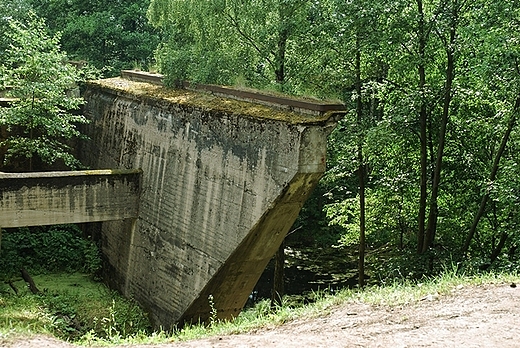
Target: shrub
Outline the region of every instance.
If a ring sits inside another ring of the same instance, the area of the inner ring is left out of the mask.
[[[32,273],[56,272],[63,271],[69,272],[80,271],[93,274],[101,268],[101,261],[98,248],[92,241],[83,238],[81,230],[75,225],[57,225],[48,227],[21,228],[3,233],[0,258],[0,275],[4,277],[10,277],[18,273],[21,268],[25,268]]]

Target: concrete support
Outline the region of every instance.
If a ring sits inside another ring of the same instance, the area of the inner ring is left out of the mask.
[[[155,325],[169,328],[180,322],[204,320],[210,315],[208,296],[213,295],[219,318],[229,318],[239,313],[265,266],[275,252],[296,218],[304,202],[325,170],[326,139],[342,112],[329,111],[318,115],[305,115],[264,105],[188,90],[168,90],[160,86],[118,79],[110,79],[89,83],[84,95],[87,101],[85,112],[91,122],[83,131],[93,139],[81,149],[80,159],[92,167],[143,168],[142,192],[138,219],[134,222],[106,222],[102,228],[103,252],[109,264],[107,279],[126,296],[134,298],[147,309]]]

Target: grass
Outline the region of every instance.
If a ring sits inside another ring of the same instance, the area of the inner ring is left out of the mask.
[[[178,340],[188,340],[218,335],[235,334],[247,332],[254,329],[279,325],[292,320],[306,318],[314,318],[328,314],[334,307],[355,302],[361,302],[376,305],[397,306],[416,303],[425,297],[432,294],[448,295],[458,287],[476,286],[486,284],[497,284],[518,282],[519,278],[518,274],[488,273],[472,276],[459,275],[453,270],[446,270],[443,274],[431,279],[427,279],[420,283],[403,280],[397,281],[390,285],[369,287],[362,291],[355,289],[351,290],[346,289],[331,295],[325,291],[314,294],[316,301],[310,305],[293,306],[284,304],[273,312],[269,308],[269,303],[265,301],[259,303],[253,308],[246,310],[233,321],[219,323],[205,329],[199,325],[186,328],[175,334]]]
[[[0,289],[0,339],[8,339],[13,336],[30,335],[37,333],[48,334],[67,340],[80,342],[87,338],[99,340],[113,340],[150,331],[150,324],[142,310],[133,302],[123,298],[100,283],[94,281],[88,276],[80,273],[58,274],[33,276],[34,280],[41,292],[38,296],[31,294],[22,280],[14,282],[19,291],[18,296],[4,284]]]
[[[315,302],[307,305],[289,303],[289,299],[273,311],[270,307],[269,301],[265,300],[258,303],[252,308],[244,310],[238,317],[231,321],[213,321],[210,326],[194,325],[172,332],[153,332],[143,329],[125,332],[129,320],[136,320],[135,308],[132,303],[123,306],[124,300],[98,283],[92,282],[79,274],[34,277],[37,284],[49,294],[66,299],[77,299],[70,303],[82,317],[97,318],[99,326],[83,333],[75,339],[76,343],[84,345],[147,344],[189,340],[211,336],[243,333],[260,328],[273,327],[295,319],[314,318],[328,314],[336,306],[359,302],[376,305],[397,306],[412,304],[429,295],[448,295],[456,288],[489,284],[498,284],[519,282],[518,274],[488,273],[472,276],[458,275],[456,270],[448,270],[438,276],[418,283],[404,280],[383,286],[373,286],[362,291],[346,289],[333,294],[323,291],[313,293]],[[18,296],[0,296],[0,343],[6,338],[39,333],[56,335],[59,330],[55,311],[49,310],[48,303],[42,302],[40,297],[26,293]],[[17,283],[21,289],[21,283]]]

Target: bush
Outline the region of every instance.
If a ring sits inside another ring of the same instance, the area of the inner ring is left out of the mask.
[[[75,225],[58,225],[54,226],[29,228],[21,228],[3,233],[0,256],[0,275],[8,278],[18,273],[22,267],[33,273],[58,272],[63,271],[70,272],[79,271],[93,274],[101,268],[101,260],[97,246],[92,241],[83,238],[81,230]]]

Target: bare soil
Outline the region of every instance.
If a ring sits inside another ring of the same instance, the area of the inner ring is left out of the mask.
[[[317,318],[295,320],[284,325],[256,330],[246,334],[214,337],[205,339],[150,346],[132,346],[132,348],[178,348],[195,347],[200,348],[213,347],[217,348],[240,347],[277,347],[292,348],[315,347],[463,347],[520,347],[520,289],[509,284],[460,287],[453,290],[451,294],[441,296],[433,294],[415,303],[402,306],[377,306],[360,303],[349,303],[332,309],[327,315]],[[16,348],[71,348],[73,345],[43,336],[37,336],[29,339],[7,342],[3,342],[5,347]]]

